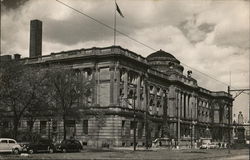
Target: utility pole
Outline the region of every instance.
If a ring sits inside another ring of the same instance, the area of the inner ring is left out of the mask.
[[[193,136],[193,118],[192,118],[192,108],[191,108],[191,126],[190,125],[191,133],[190,134],[191,135],[191,150],[193,148],[193,138],[192,137]],[[192,107],[192,106],[191,106]]]
[[[230,105],[228,105],[228,154],[230,154],[230,150],[231,140],[231,130],[230,132],[231,128],[230,123],[231,116],[230,109]],[[230,96],[230,86],[228,86],[228,93]]]
[[[48,124],[48,137],[50,141],[51,138],[51,127],[52,119],[49,119]]]
[[[145,141],[146,149],[148,149],[148,122],[147,117],[148,119],[147,114],[147,110],[146,108],[145,115]]]
[[[231,106],[228,106],[228,138],[229,136],[228,141],[228,154],[230,154],[231,137],[231,128],[230,130],[231,126],[230,122],[231,118],[231,114],[230,110]],[[248,89],[231,89],[229,85],[228,87],[228,94],[230,95],[231,92],[239,92],[232,98],[234,99],[240,95],[240,94],[244,92],[245,93],[244,91],[250,91],[249,87]],[[249,97],[250,97],[250,93],[248,93]],[[250,99],[249,100],[249,105],[250,103]]]

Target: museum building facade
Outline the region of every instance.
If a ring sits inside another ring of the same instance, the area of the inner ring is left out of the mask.
[[[233,97],[224,91],[213,92],[199,86],[196,79],[192,78],[192,72],[188,70],[187,75],[183,74],[184,67],[181,64],[173,55],[162,50],[156,51],[145,58],[127,49],[117,46],[111,46],[102,48],[93,47],[93,48],[65,51],[43,56],[37,56],[19,59],[24,63],[33,65],[44,64],[59,64],[71,68],[79,73],[94,84],[90,91],[90,96],[84,98],[83,102],[86,107],[104,112],[104,118],[102,123],[93,116],[85,116],[77,120],[73,118],[67,121],[67,136],[81,140],[85,145],[92,146],[99,146],[103,145],[116,146],[129,146],[133,145],[133,140],[134,126],[136,129],[136,144],[143,146],[146,142],[146,135],[149,143],[155,139],[161,137],[172,139],[176,145],[187,145],[195,142],[202,138],[210,137],[215,141],[223,142],[228,141],[229,131],[233,129],[227,124],[231,123]],[[34,130],[45,136],[51,137],[57,141],[63,139],[63,121],[59,118],[40,117],[34,124]],[[22,129],[27,127],[27,121],[24,119],[21,124]]]

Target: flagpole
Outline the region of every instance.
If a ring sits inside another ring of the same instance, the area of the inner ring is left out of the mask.
[[[115,4],[114,2],[115,8],[114,21],[114,47],[116,44],[116,0],[115,0]]]

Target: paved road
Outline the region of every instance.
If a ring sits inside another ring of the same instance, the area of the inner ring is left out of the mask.
[[[218,159],[221,160],[249,160],[249,155],[236,155],[238,156],[228,157],[225,158],[225,157]]]
[[[249,160],[249,150],[247,149],[235,150],[231,150],[231,154],[228,154],[228,150],[223,149],[205,150],[191,149],[193,150],[177,150],[161,149],[147,150],[149,151],[144,150],[140,150],[135,152],[131,150],[113,150],[115,149],[106,150],[86,149],[79,153],[52,153],[54,154],[42,153],[30,155],[26,157],[18,155],[14,155],[8,154],[0,155],[0,159],[57,159],[62,159],[60,160],[67,159],[105,159],[110,160],[108,159],[125,160],[130,159],[137,160],[143,159],[154,160],[154,159],[161,160],[169,159],[180,160],[184,159],[187,160],[201,160],[199,159],[206,160]]]

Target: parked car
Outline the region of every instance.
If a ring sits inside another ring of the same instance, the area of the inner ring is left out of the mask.
[[[211,143],[203,143],[200,147],[200,149],[214,149],[219,148],[219,145],[217,143],[213,142]]]
[[[203,143],[200,147],[200,149],[209,149],[209,144],[207,143]]]
[[[47,139],[39,139],[39,140],[35,142],[31,142],[27,144],[24,145],[24,149],[22,149],[30,154],[32,154],[38,152],[46,152],[53,153],[55,149],[55,147],[51,140]]]
[[[80,141],[76,140],[72,139],[74,140],[69,139],[71,140],[65,140],[61,141],[61,143],[56,144],[55,147],[56,151],[63,152],[74,151],[78,151],[78,152],[82,149],[82,145],[81,145]]]
[[[168,138],[156,138],[152,143],[152,147],[164,146],[168,147],[166,146],[170,146],[171,142]]]
[[[218,143],[214,142],[213,141],[210,145],[209,143],[209,148],[211,149],[215,149],[219,148],[219,147]]]
[[[0,138],[0,152],[11,152],[15,154],[18,154],[22,151],[22,147],[13,139],[7,138]]]

